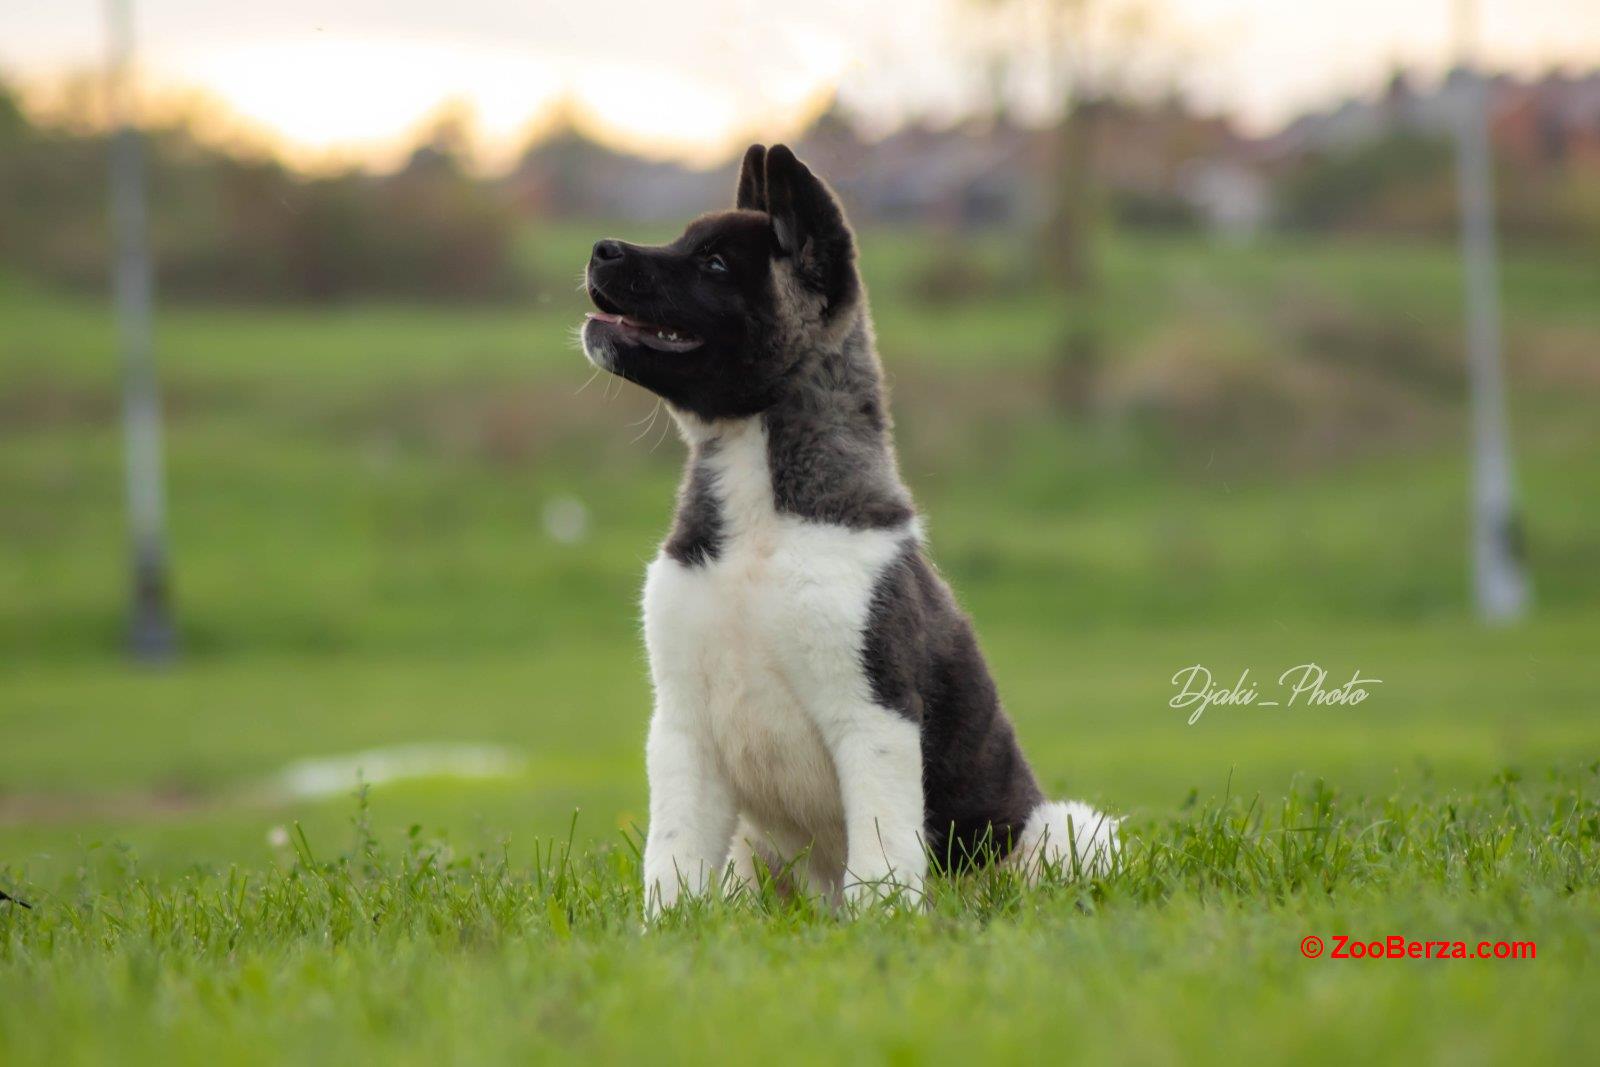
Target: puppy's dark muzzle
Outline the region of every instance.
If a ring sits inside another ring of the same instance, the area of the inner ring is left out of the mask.
[[[614,239],[602,239],[593,246],[588,267],[590,277],[599,281],[604,285],[609,281],[613,287],[630,271],[638,269],[642,261],[640,250],[636,247]]]
[[[587,291],[592,303],[601,311],[613,315],[620,315],[624,313],[622,306],[608,296],[603,286],[604,284],[596,275],[595,269],[591,266],[587,283]]]
[[[671,354],[683,354],[702,347],[702,339],[674,324],[657,321],[652,309],[658,301],[639,299],[647,280],[653,273],[649,258],[652,251],[612,239],[604,239],[594,244],[587,272],[587,290],[599,313],[591,313],[585,329],[586,344],[591,332],[600,338]]]
[[[597,307],[604,311],[620,314],[624,309],[616,303],[616,298],[628,299],[627,295],[637,288],[637,279],[634,275],[640,265],[637,248],[615,239],[603,239],[594,244],[587,270],[588,290]]]

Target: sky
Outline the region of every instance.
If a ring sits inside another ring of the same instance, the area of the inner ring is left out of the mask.
[[[423,125],[447,106],[470,113],[485,157],[508,156],[560,106],[610,142],[651,154],[709,164],[753,138],[780,138],[801,127],[835,95],[867,124],[885,129],[912,115],[946,122],[981,105],[997,83],[1024,114],[1043,115],[1052,97],[1040,67],[1036,24],[1006,8],[1039,0],[457,0],[273,0],[126,0],[134,5],[144,97],[156,107],[195,93],[231,118],[230,133],[267,144],[304,166],[393,163]],[[1111,15],[1139,4],[1145,17],[1132,31],[1095,19],[1079,35],[1087,53],[1148,87],[1179,86],[1201,105],[1235,114],[1248,129],[1261,131],[1343,95],[1372,91],[1398,63],[1434,74],[1448,66],[1456,46],[1461,3],[1475,6],[1478,50],[1485,63],[1519,72],[1600,66],[1600,0],[1069,0]],[[42,102],[67,74],[95,69],[105,52],[105,0],[0,0],[0,74]],[[1014,56],[1010,74],[997,81],[994,51]]]

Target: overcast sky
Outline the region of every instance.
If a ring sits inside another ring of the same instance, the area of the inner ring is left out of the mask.
[[[972,43],[994,33],[993,0],[679,0],[452,0],[276,0],[269,4],[205,0],[134,0],[147,84],[158,94],[182,86],[201,89],[303,160],[334,154],[379,160],[446,100],[469,104],[487,142],[509,147],[559,98],[570,99],[616,140],[653,151],[706,160],[751,135],[782,136],[806,118],[836,86],[846,103],[881,124],[911,113],[947,117],[972,104],[985,81]],[[1458,0],[1143,0],[1153,17],[1141,58],[1161,79],[1177,81],[1202,103],[1227,109],[1258,130],[1342,93],[1369,90],[1398,62],[1437,72],[1450,62]],[[1482,53],[1495,65],[1522,71],[1600,65],[1600,0],[1478,0]],[[98,62],[103,46],[103,0],[0,0],[0,73],[32,87]]]

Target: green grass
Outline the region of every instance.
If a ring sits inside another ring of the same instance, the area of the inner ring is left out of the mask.
[[[724,902],[692,901],[650,931],[641,930],[636,843],[579,854],[566,843],[458,854],[415,832],[399,847],[380,844],[358,808],[353,844],[339,854],[297,833],[274,865],[151,877],[121,854],[106,859],[114,875],[71,879],[0,915],[0,966],[18,977],[0,1003],[0,1035],[9,1063],[157,1056],[164,1062],[389,1060],[422,1063],[587,1058],[702,1062],[706,1055],[767,1061],[928,1062],[1039,1058],[1132,1063],[1248,1058],[1340,1063],[1359,1056],[1583,1061],[1600,1037],[1587,997],[1600,944],[1596,890],[1600,867],[1600,784],[1593,769],[1530,786],[1505,778],[1473,791],[1352,802],[1317,783],[1275,802],[1234,800],[1132,825],[1119,866],[1097,879],[1062,872],[1041,888],[995,872],[934,881],[922,907],[838,916],[756,886]],[[1305,959],[1299,944],[1315,934],[1332,954],[1341,936],[1367,943],[1399,935],[1408,941],[1464,943],[1435,951],[1478,953],[1482,942],[1532,942],[1532,959]]]
[[[35,906],[0,905],[0,1062],[485,1060],[564,1056],[902,1061],[1051,1057],[1103,1061],[1584,1059],[1600,1042],[1588,1003],[1597,955],[1596,760],[1600,760],[1600,476],[1592,353],[1600,342],[1597,265],[1519,251],[1505,265],[1513,421],[1538,608],[1527,625],[1488,631],[1470,618],[1454,257],[1446,248],[1126,241],[1109,246],[1097,320],[1104,346],[1088,407],[1055,404],[1060,306],[1017,282],[1018,249],[1001,238],[963,245],[996,285],[962,300],[919,297],[933,246],[915,234],[868,234],[864,249],[907,475],[929,520],[934,554],[974,618],[1007,704],[1045,786],[1129,814],[1134,847],[1112,877],[1026,890],[997,876],[938,883],[929,914],[838,917],[765,899],[698,909],[643,934],[632,847],[645,812],[642,747],[649,697],[635,614],[639,577],[666,524],[679,451],[643,398],[590,377],[568,338],[583,301],[566,283],[597,228],[562,226],[530,235],[526,252],[551,285],[514,308],[163,308],[157,330],[168,403],[169,494],[182,660],[166,671],[132,669],[120,655],[125,567],[113,340],[105,307],[0,277],[0,887]],[[354,831],[349,797],[292,797],[278,783],[291,762],[403,744],[498,745],[521,762],[492,779],[430,777],[374,786]],[[1359,707],[1216,708],[1191,727],[1168,703],[1174,671],[1204,662],[1228,685],[1246,667],[1260,682],[1305,661],[1384,680]],[[1534,961],[1306,961],[1297,947],[1306,934],[1537,940]],[[571,497],[588,509],[588,535],[573,545],[548,535],[546,506]],[[311,854],[278,843],[298,825]]]

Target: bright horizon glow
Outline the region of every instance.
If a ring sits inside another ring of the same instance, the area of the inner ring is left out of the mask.
[[[248,128],[301,165],[346,157],[387,162],[410,142],[428,117],[453,104],[469,106],[478,132],[488,142],[506,140],[523,132],[535,112],[549,106],[561,91],[561,80],[551,71],[517,62],[517,55],[484,47],[452,48],[405,40],[380,42],[319,36],[310,42],[247,43],[195,55],[156,76],[146,75],[147,95],[160,97],[162,90],[197,85]]]
[[[147,77],[147,98],[185,100],[188,86],[200,87],[248,139],[265,142],[298,165],[314,167],[356,160],[386,166],[398,162],[414,143],[419,131],[444,112],[459,111],[467,118],[488,165],[503,164],[558,112],[569,112],[589,133],[649,154],[713,163],[729,153],[744,129],[790,127],[813,117],[838,79],[840,59],[823,52],[812,68],[766,82],[759,111],[697,77],[661,78],[641,92],[637,76],[623,59],[577,63],[506,46],[413,39],[365,40],[318,35],[313,41],[252,42],[195,55]]]
[[[268,9],[194,0],[135,0],[146,99],[155,115],[199,98],[205,123],[236,139],[267,146],[297,166],[394,165],[431,120],[445,110],[467,115],[484,165],[501,166],[557,113],[573,116],[585,130],[616,146],[705,165],[724,159],[749,139],[785,137],[803,127],[834,94],[876,128],[886,129],[910,116],[952,120],[981,103],[986,72],[973,42],[1001,24],[978,0],[810,0],[805,5],[756,0],[687,0],[671,5],[618,1],[582,8],[539,0],[462,0],[446,10],[419,0],[354,0],[331,12],[321,0],[282,0]],[[1158,37],[1173,56],[1154,84],[1181,86],[1200,106],[1228,112],[1258,132],[1343,95],[1372,92],[1396,64],[1436,76],[1453,55],[1455,0],[1350,0],[1331,6],[1284,5],[1274,0],[1148,0]],[[1488,64],[1522,72],[1600,65],[1600,4],[1587,0],[1479,0],[1481,53]],[[98,69],[103,29],[99,5],[17,0],[0,9],[0,72],[22,83],[37,100],[72,73]],[[1039,116],[1041,92],[1025,80],[1012,88],[1025,113]]]

